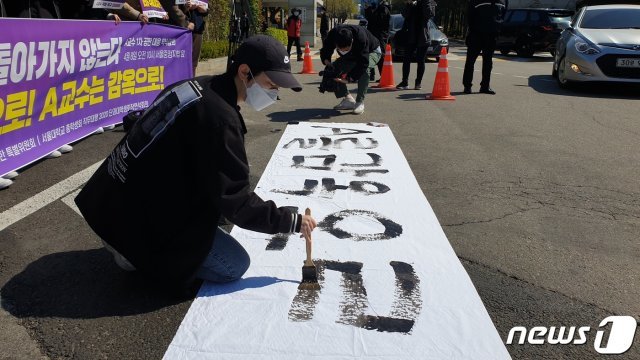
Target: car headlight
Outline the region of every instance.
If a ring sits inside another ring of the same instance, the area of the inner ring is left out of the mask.
[[[590,55],[594,55],[600,53],[600,50],[598,49],[594,46],[581,39],[577,39],[575,42],[575,47],[577,51],[583,54]]]
[[[448,45],[448,39],[444,38],[446,39],[441,39],[440,42],[441,45]]]

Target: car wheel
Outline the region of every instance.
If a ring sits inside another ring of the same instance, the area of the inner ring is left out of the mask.
[[[567,69],[566,66],[566,56],[563,56],[558,63],[557,74],[556,78],[560,87],[566,89],[570,88],[571,84],[570,80],[567,79],[566,74]]]
[[[532,57],[534,53],[533,47],[531,43],[528,39],[523,39],[519,41],[518,41],[516,45],[516,53],[521,57]]]
[[[500,49],[500,53],[503,55],[508,55],[510,52],[510,50],[508,49]]]

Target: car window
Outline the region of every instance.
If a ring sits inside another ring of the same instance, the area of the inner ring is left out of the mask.
[[[391,17],[391,19],[392,24],[391,25],[392,29],[397,30],[398,30],[402,28],[404,22],[404,18],[401,16],[395,16]]]
[[[509,22],[522,22],[526,21],[527,16],[527,12],[522,10],[514,10],[511,17],[509,20]]]
[[[533,11],[529,13],[529,21],[534,22],[538,22],[542,21],[542,18],[539,12]]]
[[[606,29],[610,28],[627,29],[631,28],[640,29],[640,9],[586,9],[579,26],[582,28],[599,29]]]

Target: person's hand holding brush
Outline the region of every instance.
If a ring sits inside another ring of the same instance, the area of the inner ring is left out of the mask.
[[[302,234],[301,237],[304,237],[307,242],[311,242],[311,232],[316,228],[317,224],[314,218],[310,215],[302,215],[302,222],[300,230],[301,234]]]

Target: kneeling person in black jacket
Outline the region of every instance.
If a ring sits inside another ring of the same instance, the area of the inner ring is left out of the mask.
[[[173,84],[162,92],[136,122],[87,183],[76,199],[76,203],[88,223],[114,255],[118,265],[127,270],[137,270],[166,284],[190,286],[196,278],[217,282],[231,281],[240,278],[250,265],[249,256],[240,244],[217,226],[221,215],[242,228],[265,233],[301,232],[308,242],[317,222],[310,216],[296,214],[272,201],[264,201],[250,189],[248,164],[244,143],[245,125],[237,103],[244,102],[258,111],[276,102],[279,86],[301,91],[301,86],[292,75],[289,59],[284,46],[269,36],[256,36],[243,42],[237,51],[229,71],[220,76],[203,76]],[[162,180],[168,173],[177,178],[173,187]]]
[[[327,36],[320,51],[323,64],[337,68],[341,73],[346,74],[345,78],[336,79],[338,86],[335,94],[337,98],[344,98],[334,109],[338,110],[352,110],[354,114],[360,114],[364,112],[364,100],[369,86],[369,69],[374,69],[382,54],[378,39],[365,28],[357,25],[339,25],[332,29]],[[358,81],[357,96],[354,100],[347,88],[346,83]],[[341,57],[332,63],[331,58],[335,49]]]

